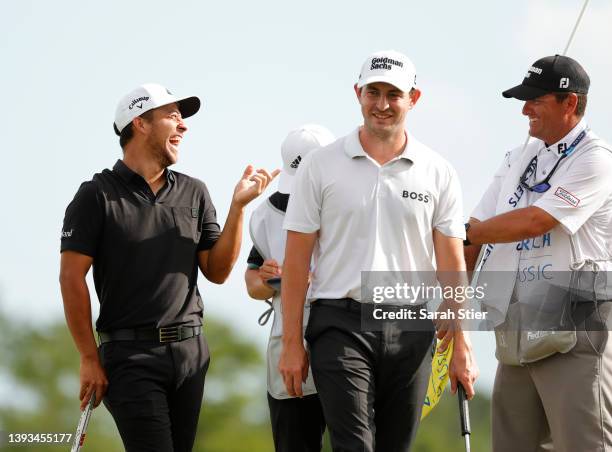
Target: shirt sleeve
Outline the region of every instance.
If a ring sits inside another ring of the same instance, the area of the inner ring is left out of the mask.
[[[60,252],[69,251],[74,251],[91,257],[95,257],[102,232],[104,224],[104,210],[100,194],[96,183],[92,181],[82,183],[73,199],[67,207],[65,213],[61,236]]]
[[[556,180],[552,178],[551,188],[533,204],[544,210],[557,219],[568,234],[574,234],[607,201],[612,193],[612,185],[609,179],[612,172],[612,154],[604,148],[598,147],[576,156],[568,162],[568,167],[566,172]]]
[[[457,174],[453,168],[448,165],[447,172],[446,185],[440,187],[440,194],[433,218],[433,227],[446,236],[465,239],[465,231],[463,219],[463,207],[461,189]]]
[[[496,215],[497,205],[504,179],[517,155],[519,154],[518,149],[505,153],[504,159],[502,163],[495,173],[493,179],[477,205],[472,212],[470,216],[480,221],[486,220]]]
[[[322,200],[321,183],[321,175],[315,157],[320,153],[317,151],[313,151],[304,158],[299,167],[294,178],[293,186],[286,213],[282,229],[305,233],[317,232],[320,228]]]
[[[264,260],[263,258],[254,246],[253,245],[250,252],[247,260],[248,268],[251,269],[257,269],[263,265]]]
[[[202,232],[198,246],[196,251],[202,251],[211,249],[219,238],[221,231],[220,226],[217,221],[216,211],[206,186],[203,182],[202,185],[202,211],[201,228]]]

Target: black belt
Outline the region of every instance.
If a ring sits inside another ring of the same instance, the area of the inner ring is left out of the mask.
[[[404,310],[402,309],[417,310],[427,306],[424,304],[401,304],[403,305],[380,303],[382,304],[366,303],[362,303],[350,298],[343,298],[341,299],[317,299],[311,302],[311,307],[315,307],[322,306],[343,309],[354,312],[362,312],[362,306],[365,305],[366,309],[372,309],[375,305],[386,310]]]
[[[353,299],[349,298],[344,298],[340,299],[316,299],[311,303],[311,307],[316,307],[323,306],[344,309],[355,312],[361,312],[361,303]]]
[[[168,343],[181,341],[193,337],[200,336],[202,326],[193,326],[177,325],[177,326],[157,328],[135,329],[122,329],[105,332],[98,332],[99,341],[100,345],[106,343],[116,341],[129,341],[142,340],[155,341],[159,343]]]

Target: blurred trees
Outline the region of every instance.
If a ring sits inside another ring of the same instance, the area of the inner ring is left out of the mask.
[[[74,432],[80,415],[78,400],[78,356],[65,324],[60,321],[50,326],[30,327],[11,323],[7,317],[0,315],[0,329],[3,347],[0,347],[0,386],[10,385],[9,399],[0,404],[0,432]],[[205,331],[212,357],[205,388],[205,399],[201,415],[194,452],[269,452],[273,450],[265,390],[266,384],[264,357],[255,344],[233,331],[229,326],[207,318],[205,325]],[[463,451],[463,441],[460,435],[457,400],[447,394],[421,426],[412,452]],[[92,415],[84,448],[85,452],[110,452],[123,450],[114,422],[102,405]],[[480,394],[470,405],[473,435],[472,446],[474,451],[489,451],[489,401]],[[67,445],[40,445],[0,447],[4,450],[26,451],[67,450]],[[327,444],[325,451],[331,450]]]

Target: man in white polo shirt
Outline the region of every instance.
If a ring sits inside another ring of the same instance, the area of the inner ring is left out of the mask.
[[[312,152],[298,170],[284,224],[288,232],[283,272],[282,295],[284,332],[282,352],[279,367],[289,394],[301,396],[308,371],[308,356],[304,348],[302,332],[302,312],[307,290],[309,265],[314,254],[314,264],[308,299],[312,304],[306,335],[310,350],[310,363],[335,451],[407,451],[415,435],[428,382],[434,333],[431,321],[425,331],[402,331],[393,323],[384,323],[381,331],[361,331],[361,271],[460,271],[464,269],[461,241],[463,237],[461,194],[455,171],[443,158],[419,142],[405,130],[405,117],[419,99],[414,64],[404,55],[393,50],[374,53],[364,62],[355,90],[365,123],[352,133],[321,149]],[[464,333],[458,329],[455,334],[453,363],[450,374],[455,388],[458,379],[472,397],[477,370],[473,363],[470,345]]]
[[[474,267],[482,244],[487,244],[480,277],[505,270],[505,277],[498,280],[494,302],[489,300],[491,312],[498,313],[505,322],[497,332],[497,356],[499,361],[492,398],[493,452],[553,450],[557,452],[600,452],[612,450],[612,346],[605,323],[610,311],[610,286],[606,287],[607,272],[611,269],[612,247],[612,149],[591,131],[583,117],[590,83],[588,75],[578,62],[568,57],[556,55],[543,58],[533,63],[521,84],[504,92],[503,96],[525,101],[522,111],[529,119],[529,133],[533,139],[528,145],[509,152],[467,225],[466,256],[468,270]],[[548,335],[543,322],[559,322],[558,331]],[[567,288],[569,282],[582,288],[571,295]],[[571,313],[572,322],[563,323],[562,312]],[[524,322],[531,322],[533,326],[525,329]]]

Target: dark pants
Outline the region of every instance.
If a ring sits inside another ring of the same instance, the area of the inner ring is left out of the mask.
[[[320,452],[322,447],[322,440],[325,429],[325,422],[321,405],[317,393],[300,398],[275,399],[268,393],[268,400],[274,443],[276,452]]]
[[[203,335],[179,342],[160,344],[148,341],[121,341],[106,343],[100,346],[100,356],[109,381],[108,389],[103,401],[115,421],[124,444],[126,451],[186,452],[191,451],[194,443],[202,400],[205,375],[209,362],[209,350]]]
[[[316,300],[312,305],[306,336],[310,349],[310,361],[315,382],[331,437],[334,452],[408,452],[418,427],[431,369],[431,353],[434,335],[433,324],[424,331],[401,331],[395,323],[387,322],[382,325],[382,331],[361,332],[361,312],[357,302],[346,300]]]

